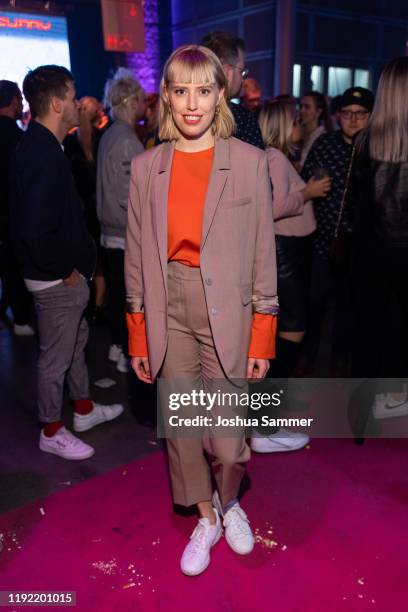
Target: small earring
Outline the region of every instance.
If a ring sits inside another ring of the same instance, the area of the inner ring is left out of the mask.
[[[215,110],[215,114],[218,115],[220,111],[220,109],[219,105],[217,105]]]

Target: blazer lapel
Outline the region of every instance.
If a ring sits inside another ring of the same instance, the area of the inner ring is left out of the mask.
[[[153,195],[154,201],[154,219],[156,235],[164,283],[167,293],[167,219],[168,197],[171,169],[174,147],[173,143],[164,143],[157,173],[154,179]]]
[[[224,139],[217,139],[215,143],[214,160],[205,201],[203,220],[201,243],[201,250],[203,250],[215,213],[224,190],[228,175],[228,171],[230,167],[229,140]]]

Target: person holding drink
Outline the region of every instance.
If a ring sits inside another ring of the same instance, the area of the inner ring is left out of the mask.
[[[299,354],[300,344],[304,335],[307,321],[310,268],[314,233],[316,227],[312,202],[313,198],[326,196],[330,188],[330,178],[310,179],[307,184],[301,178],[288,158],[296,138],[296,123],[293,109],[285,102],[273,101],[262,108],[259,118],[259,122],[267,156],[269,172],[273,188],[273,215],[275,224],[278,278],[278,292],[280,305],[277,347],[277,355],[269,374],[276,378],[287,378],[292,376]],[[256,451],[265,453],[297,450],[307,444],[309,440],[307,434],[288,431],[282,428],[267,435],[253,436],[251,442],[251,448]]]

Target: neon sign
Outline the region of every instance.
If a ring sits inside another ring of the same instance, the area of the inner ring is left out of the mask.
[[[15,29],[24,29],[33,30],[47,31],[51,30],[52,26],[51,22],[44,22],[40,20],[36,19],[27,19],[19,18],[11,19],[4,16],[0,16],[0,28]]]

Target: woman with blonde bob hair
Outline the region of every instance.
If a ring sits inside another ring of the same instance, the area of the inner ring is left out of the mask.
[[[192,56],[192,47],[181,48],[174,53],[166,64],[160,86],[159,129],[159,137],[162,141],[178,139],[180,135],[169,107],[167,91],[170,83],[174,81],[177,74],[177,81],[183,82],[187,79],[197,83],[206,83],[214,81],[218,88],[223,94],[219,99],[211,129],[212,134],[217,138],[228,138],[233,135],[235,128],[234,118],[227,102],[228,96],[228,83],[222,66],[215,54],[208,48],[200,46],[196,54],[196,63],[193,70],[190,62],[186,61],[188,52]]]
[[[165,65],[161,87],[159,135],[166,142],[136,158],[132,163],[125,265],[128,307],[129,350],[134,371],[141,381],[152,383],[158,376],[180,398],[180,378],[209,390],[223,381],[238,391],[233,379],[264,378],[274,351],[277,306],[275,250],[270,183],[264,152],[232,137],[234,122],[226,101],[227,84],[220,61],[209,49],[194,44],[175,49]],[[250,453],[242,429],[225,436],[215,436],[214,427],[221,407],[217,404],[207,412],[203,430],[190,429],[188,435],[172,433],[167,411],[163,412],[174,504],[198,507],[199,521],[181,557],[181,571],[187,575],[197,575],[206,569],[210,561],[210,550],[221,537],[223,524],[228,545],[239,554],[249,554],[253,549],[254,539],[247,517],[237,500],[240,485]],[[191,407],[188,417],[203,415],[203,409]],[[211,467],[214,473],[216,492],[211,488]],[[177,411],[170,415],[177,420]]]
[[[278,276],[278,290],[280,306],[277,357],[272,368],[272,375],[283,378],[291,377],[297,360],[301,341],[305,332],[308,307],[308,297],[311,257],[313,245],[313,234],[316,227],[312,202],[313,198],[325,196],[330,187],[330,178],[326,177],[319,180],[311,178],[306,185],[287,158],[292,148],[296,126],[294,113],[291,107],[283,102],[275,101],[268,104],[260,111],[259,122],[266,150],[270,177],[273,187],[273,213],[275,224]],[[282,437],[282,431],[265,438],[252,438],[252,448],[266,451],[269,445],[272,451],[275,437]],[[303,434],[292,434],[287,439],[287,445],[294,450],[305,444],[309,439]]]

